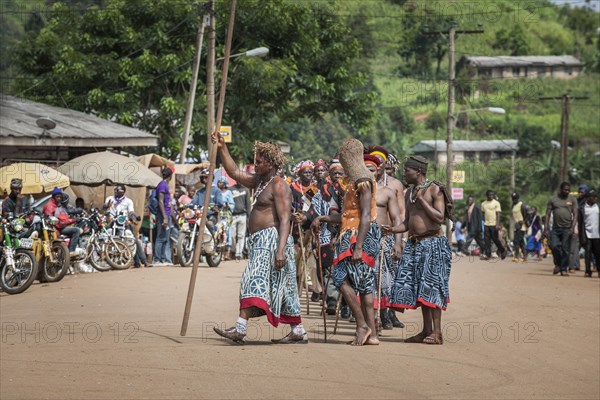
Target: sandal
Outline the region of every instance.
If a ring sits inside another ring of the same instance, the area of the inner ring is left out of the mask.
[[[441,345],[443,344],[443,340],[442,336],[428,335],[430,336],[425,337],[423,341],[423,343],[427,344],[436,345]]]

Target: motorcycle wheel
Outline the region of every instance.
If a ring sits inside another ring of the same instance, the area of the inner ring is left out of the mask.
[[[41,271],[46,282],[58,282],[64,277],[70,266],[70,253],[65,243],[61,242],[54,242],[50,247],[56,261],[54,263],[50,261],[50,257],[43,257],[41,264]]]
[[[206,255],[206,259],[209,266],[213,268],[214,268],[218,267],[222,259],[222,253],[221,249],[217,247],[216,239],[213,239],[215,243],[214,242],[214,246],[215,252],[211,255]]]
[[[182,267],[191,267],[193,263],[193,259],[194,245],[192,245],[192,249],[188,251],[188,247],[192,238],[189,232],[183,232],[179,234],[177,245],[177,251],[179,262]]]
[[[105,258],[109,265],[113,268],[117,270],[122,270],[129,269],[133,264],[133,256],[129,247],[125,242],[117,238],[112,238],[112,240],[109,240],[104,248],[105,254]]]
[[[97,237],[91,237],[93,238],[80,239],[80,244],[84,244],[85,252],[86,255],[84,260],[90,263],[94,269],[101,272],[105,272],[111,269],[110,265],[107,263],[103,257],[103,244],[99,241]]]
[[[19,249],[15,251],[14,258],[15,267],[17,267],[19,271],[18,272],[7,264],[3,254],[0,263],[0,286],[3,291],[11,295],[21,293],[28,289],[36,278],[38,271],[38,265],[35,259],[33,252],[27,250]]]

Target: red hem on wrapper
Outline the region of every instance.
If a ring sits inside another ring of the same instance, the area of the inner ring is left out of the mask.
[[[431,308],[436,308],[440,309],[445,312],[446,308],[447,307],[441,307],[433,303],[428,302],[425,300],[419,297],[417,300],[417,304],[415,305],[396,304],[390,303],[387,305],[391,308],[396,310],[405,309],[416,309],[421,306],[425,306]],[[447,303],[450,303],[450,300],[448,298]]]
[[[296,325],[301,323],[301,316],[291,316],[283,314],[277,317],[271,312],[266,301],[260,298],[254,297],[240,299],[240,309],[244,309],[253,307],[257,307],[265,312],[269,323],[275,327],[279,326],[279,323],[286,324],[292,324]]]
[[[387,297],[382,297],[381,300],[381,307],[382,309],[390,307],[389,298]],[[373,303],[374,301],[374,306],[372,307],[376,310],[378,309],[377,304],[378,306],[378,302],[376,297],[374,295]],[[357,296],[358,303],[360,304],[360,296]]]
[[[352,256],[352,245],[356,244],[357,237],[353,236],[350,240],[350,247],[345,251],[339,254],[333,261],[333,265],[335,266],[344,259]],[[375,258],[363,251],[362,254],[362,260],[370,267],[375,267]]]

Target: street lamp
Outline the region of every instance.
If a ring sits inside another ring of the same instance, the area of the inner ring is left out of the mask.
[[[204,27],[208,22],[203,21],[203,25],[199,32],[197,46],[197,54],[194,65],[193,72],[192,81],[184,125],[184,130],[181,144],[180,155],[180,164],[185,164],[188,143],[195,97],[195,93],[198,76],[198,69],[200,58],[200,52],[202,41],[202,34]],[[207,69],[207,82],[206,86],[207,96],[208,131],[207,135],[208,149],[210,154],[211,138],[211,134],[214,129],[215,93],[215,89],[214,85],[215,79],[215,67]],[[229,59],[241,56],[254,57],[264,57],[269,53],[269,49],[265,47],[260,47],[241,53],[231,55]],[[217,61],[224,60],[225,57],[217,59]]]
[[[225,58],[214,59],[214,44],[211,40],[212,45],[209,51],[207,63],[207,81],[206,85],[207,101],[207,146],[208,154],[210,154],[212,144],[211,135],[215,128],[215,114],[216,110],[215,105],[215,78],[216,70],[211,60],[219,61]],[[229,56],[229,59],[241,56],[254,57],[264,57],[269,53],[269,49],[265,47],[261,47],[252,49],[245,52],[236,54]]]
[[[466,110],[461,110],[460,113],[474,112],[479,111],[486,111],[491,113],[503,115],[506,114],[506,110],[504,108],[496,107],[483,107],[485,108],[481,108]]]
[[[264,57],[268,55],[269,51],[269,49],[265,47],[260,47],[244,52],[231,55],[229,58],[235,58],[240,56],[253,57]],[[224,57],[220,57],[215,61],[220,61],[224,60]]]

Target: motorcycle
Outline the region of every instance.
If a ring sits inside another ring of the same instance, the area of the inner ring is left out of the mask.
[[[180,231],[177,244],[177,252],[180,264],[185,267],[190,267],[193,263],[193,255],[196,241],[199,236],[199,232],[202,213],[202,209],[197,206],[185,206],[180,210],[178,222],[180,227]],[[210,229],[205,226],[202,236],[203,245],[201,255],[205,256],[209,266],[214,268],[218,267],[221,261],[221,253],[217,250],[216,239]]]
[[[135,255],[137,248],[137,240],[132,232],[129,228],[128,224],[128,220],[139,222],[140,218],[133,213],[128,214],[124,211],[122,211],[112,220],[111,225],[111,233],[113,237],[120,238],[127,243],[133,255]]]
[[[218,211],[217,218],[217,222],[215,226],[215,233],[217,246],[217,250],[222,256],[224,259],[228,251],[228,240],[229,232],[233,219],[233,214],[226,204],[225,206]]]
[[[21,293],[29,288],[38,275],[38,266],[34,254],[31,250],[33,246],[33,239],[21,237],[24,236],[25,220],[21,218],[14,218],[9,221],[3,218],[0,224],[0,228],[2,240],[0,255],[0,286],[5,293],[12,294],[16,294]]]
[[[40,282],[56,282],[61,280],[67,272],[70,266],[70,254],[64,238],[62,238],[56,228],[59,220],[53,216],[44,216],[39,212],[34,210],[32,213],[32,221],[26,236],[33,240],[33,250],[36,260],[39,265],[39,278]]]
[[[84,249],[84,261],[88,261],[96,269],[103,272],[112,269],[123,270],[131,267],[133,263],[133,255],[127,243],[118,237],[113,237],[107,227],[104,219],[100,214],[98,210],[92,210],[91,215],[81,217],[77,225],[82,231],[79,241],[80,247]]]

